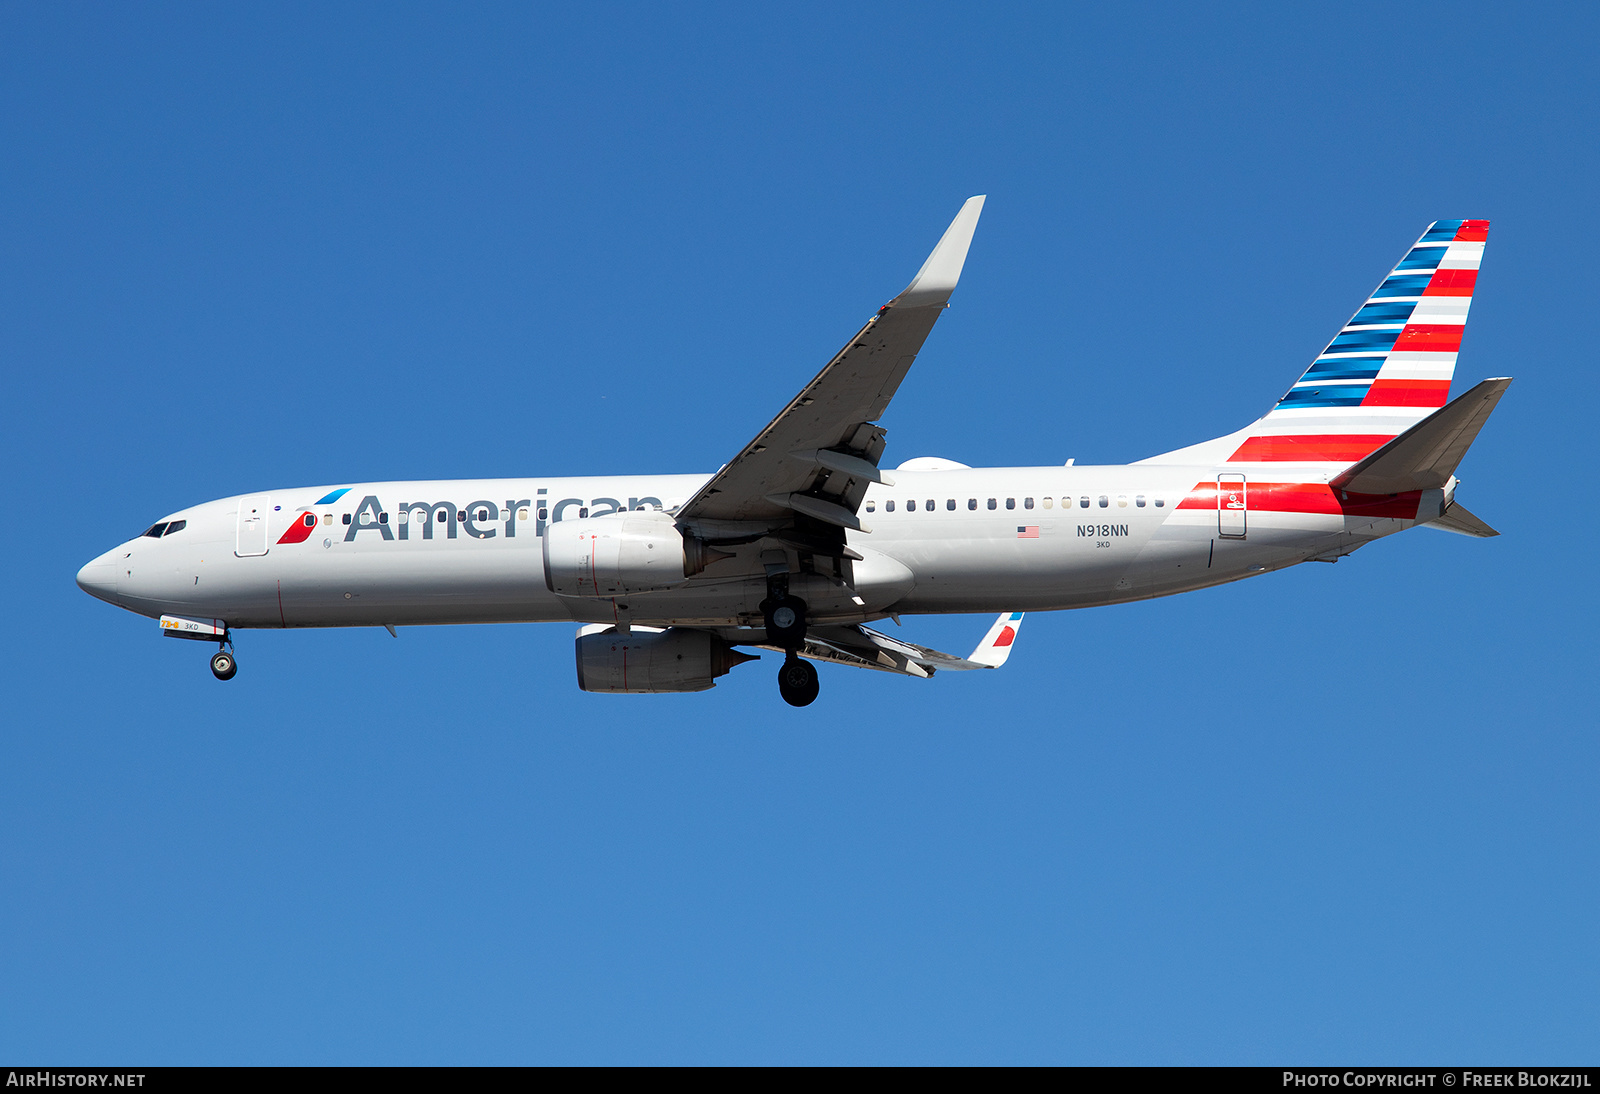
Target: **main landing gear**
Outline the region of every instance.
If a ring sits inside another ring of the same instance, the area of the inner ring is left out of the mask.
[[[803,707],[813,702],[819,694],[819,684],[815,667],[799,657],[797,652],[803,647],[807,629],[806,604],[801,598],[789,596],[787,572],[771,574],[768,579],[768,595],[761,605],[768,642],[785,648],[786,658],[778,673],[780,696],[792,706]]]
[[[806,707],[818,697],[820,687],[815,666],[790,651],[780,669],[778,675],[780,695],[789,704],[796,707]]]

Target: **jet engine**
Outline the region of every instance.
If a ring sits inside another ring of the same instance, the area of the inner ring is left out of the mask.
[[[737,651],[710,632],[683,628],[658,629],[635,626],[627,636],[607,624],[583,626],[576,639],[576,660],[579,688],[587,692],[634,693],[696,692],[712,688],[716,678],[724,675],[735,665],[758,658]]]
[[[546,586],[558,595],[578,597],[605,597],[678,587],[711,562],[733,556],[711,549],[696,538],[683,532],[668,514],[647,509],[558,522],[548,526],[542,543]]]

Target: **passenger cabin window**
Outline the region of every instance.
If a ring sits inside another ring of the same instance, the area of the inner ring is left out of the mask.
[[[1015,502],[1015,498],[1007,498],[1005,502],[1005,508],[1008,510],[1014,510],[1016,506]]]
[[[1042,504],[1043,508],[1048,509],[1052,508],[1052,500],[1049,496],[1042,499]]]
[[[1024,499],[1024,509],[1031,510],[1034,508],[1034,500],[1031,496]]]
[[[967,505],[968,509],[974,511],[977,509],[977,498],[969,498]]]
[[[1156,497],[1154,500],[1155,507],[1164,507],[1164,499],[1160,497]]]
[[[549,512],[547,507],[542,506],[537,509],[537,518],[542,521],[544,520],[548,520],[548,516]]]
[[[351,524],[352,516],[349,512],[342,515],[342,523],[346,525]]]
[[[141,537],[159,538],[164,532],[168,524],[164,522],[153,525],[143,533]]]
[[[579,512],[579,519],[586,519],[589,515],[589,509],[586,507],[580,507]],[[462,514],[462,520],[465,521],[465,514]]]
[[[329,513],[325,513],[322,518],[323,523],[328,524],[333,524],[333,514]]]
[[[386,512],[379,512],[378,519],[380,524],[387,524],[389,520],[389,514]]]
[[[1105,508],[1109,506],[1109,497],[1105,495],[1101,495],[1098,499],[1098,507]]]
[[[936,503],[935,499],[927,499],[925,506],[925,510],[930,512],[934,511],[936,507]]]
[[[302,518],[302,522],[305,527],[310,528],[315,526],[317,521],[316,513],[306,513]]]
[[[1119,495],[1117,498],[1117,507],[1127,507],[1128,503],[1128,499],[1126,495]]]
[[[946,507],[948,511],[954,511],[956,508],[956,500],[952,498],[947,500],[947,505]]]
[[[521,521],[526,521],[529,517],[529,511],[526,507],[518,509],[517,519]]]
[[[1141,508],[1146,507],[1146,499],[1144,495],[1138,495],[1135,499],[1135,506]]]
[[[1091,501],[1090,497],[1086,496],[1081,496],[1079,501],[1080,507],[1085,508],[1090,507]]]
[[[887,500],[885,504],[885,512],[894,512],[896,507],[896,502],[893,500]]]
[[[875,502],[871,501],[867,501],[865,505],[866,512],[875,512]]]
[[[992,497],[987,500],[987,509],[994,510],[997,508],[997,499]]]
[[[906,510],[909,512],[916,512],[917,504],[914,499],[911,499],[906,502]]]

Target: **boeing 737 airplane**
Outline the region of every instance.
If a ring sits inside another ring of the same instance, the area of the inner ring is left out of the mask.
[[[95,597],[158,620],[165,635],[217,643],[211,669],[223,681],[236,674],[232,635],[239,629],[560,621],[577,622],[577,682],[584,691],[640,693],[703,691],[759,647],[780,652],[779,693],[795,707],[818,696],[815,660],[927,678],[942,669],[998,668],[1007,659],[1025,611],[1074,609],[1150,598],[1218,585],[1309,561],[1333,562],[1377,539],[1421,524],[1480,538],[1498,534],[1455,500],[1455,470],[1511,380],[1488,379],[1446,403],[1489,224],[1481,219],[1434,222],[1269,413],[1240,431],[1126,465],[977,468],[939,458],[916,458],[885,472],[883,415],[955,288],[982,208],[982,196],[967,201],[909,286],[875,314],[769,424],[716,474],[353,483],[276,490],[217,500],[173,513],[80,569],[76,582]],[[1001,612],[971,655],[956,657],[889,636],[866,624],[910,614]]]

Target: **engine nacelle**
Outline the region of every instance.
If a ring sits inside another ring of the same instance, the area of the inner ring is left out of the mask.
[[[613,626],[600,624],[581,627],[575,645],[579,688],[587,692],[634,693],[696,692],[712,688],[716,678],[725,675],[733,666],[758,658],[739,652],[708,631],[679,628],[658,629],[635,626],[628,635],[619,634]]]
[[[706,556],[727,557],[707,549],[694,537],[685,535],[668,514],[647,509],[558,522],[547,526],[543,543],[545,578],[548,589],[560,595],[578,597],[605,597],[679,587],[712,560]]]

